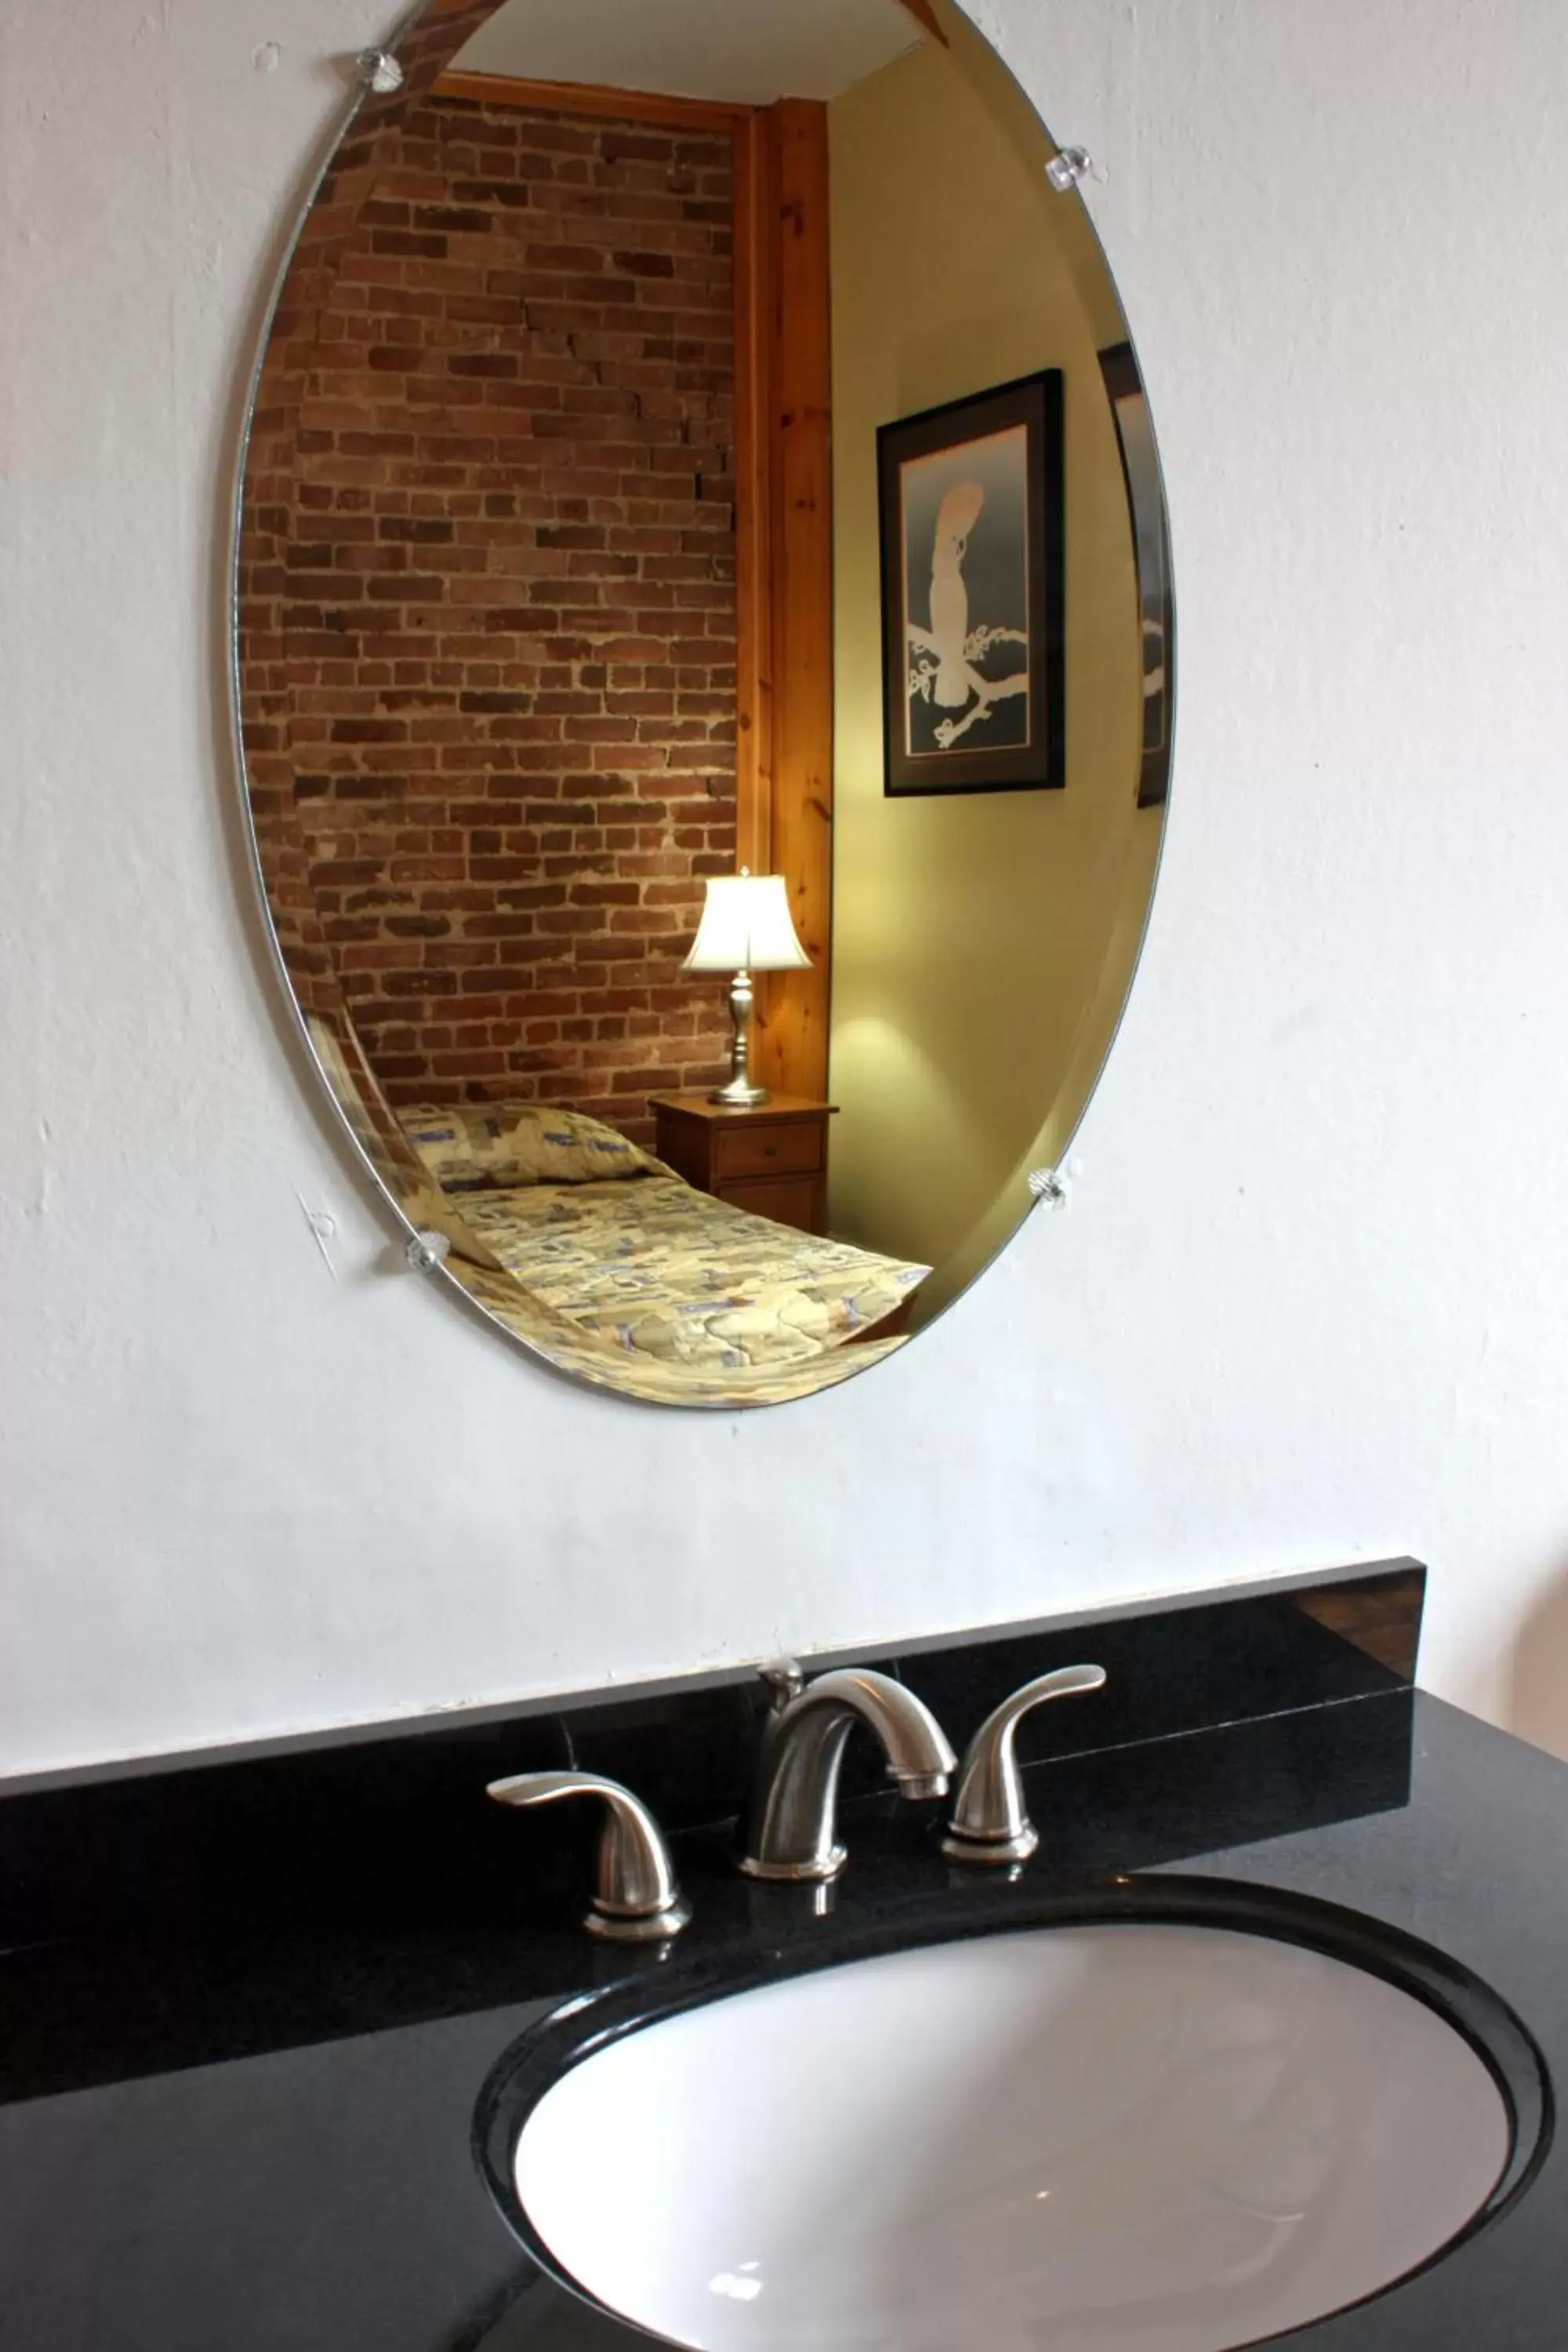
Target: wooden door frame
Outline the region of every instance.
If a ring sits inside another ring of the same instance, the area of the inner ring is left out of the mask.
[[[818,102],[786,100],[756,110],[734,133],[737,621],[737,862],[784,876],[797,933],[812,961],[809,969],[771,975],[759,986],[753,1055],[758,1077],[778,1091],[816,1099],[826,1097],[830,983],[834,761],[833,522],[831,469],[831,333],[826,108]]]
[[[431,97],[639,121],[677,130],[729,133],[732,162],[736,605],[736,865],[785,877],[797,932],[813,961],[808,970],[757,977],[752,1061],[757,1076],[777,1091],[818,1100],[826,1095],[830,979],[833,780],[833,584],[828,170],[826,104],[792,99],[757,107],[448,69],[435,79]]]

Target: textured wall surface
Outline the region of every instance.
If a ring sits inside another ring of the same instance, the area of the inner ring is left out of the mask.
[[[405,1275],[299,1076],[245,898],[226,750],[219,620],[224,502],[247,352],[284,217],[342,95],[340,59],[384,29],[373,0],[169,0],[158,10],[19,0],[0,20],[0,314],[27,322],[3,348],[5,786],[0,796],[1,1761],[15,1769],[386,1715],[776,1649],[901,1633],[1409,1549],[1433,1563],[1427,1682],[1568,1749],[1567,951],[1565,319],[1553,302],[1568,198],[1568,15],[1552,0],[1320,0],[1317,5],[1012,0],[985,13],[1060,136],[1087,142],[1109,176],[1089,191],[1140,347],[1169,472],[1183,642],[1174,801],[1149,947],[1117,1048],[1082,1131],[1071,1212],[1032,1219],[995,1271],[895,1360],[816,1401],[737,1418],[640,1411],[547,1380]],[[1464,151],[1476,122],[1508,126],[1484,171]],[[325,1265],[300,1205],[337,1216]]]
[[[649,1088],[710,1084],[723,1072],[728,1029],[717,992],[678,972],[700,912],[703,876],[734,867],[734,582],[730,154],[726,138],[401,98],[373,112],[336,161],[317,213],[334,231],[302,250],[268,358],[246,546],[246,675],[263,853],[279,895],[304,875],[362,1040],[393,1101],[518,1097],[575,1105],[652,1142]],[[290,800],[286,843],[273,819]]]
[[[1017,1209],[1016,1172],[1052,1108],[1068,1097],[1078,1041],[1109,960],[1118,961],[1121,999],[1128,964],[1115,955],[1118,911],[1135,865],[1146,882],[1152,865],[1138,836],[1160,822],[1135,810],[1140,713],[1138,595],[1122,465],[1098,354],[1126,337],[1104,265],[1082,210],[1061,204],[1044,177],[1045,139],[993,57],[970,37],[978,58],[928,44],[856,86],[832,104],[836,611],[834,991],[830,1066],[836,1102],[829,1212],[834,1231],[927,1263],[941,1264],[1003,1194]],[[878,425],[1049,367],[1064,373],[1066,789],[889,799],[884,794]]]

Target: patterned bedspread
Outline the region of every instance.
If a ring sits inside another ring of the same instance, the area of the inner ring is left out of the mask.
[[[930,1269],[813,1237],[725,1206],[639,1154],[656,1172],[587,1182],[545,1182],[488,1192],[445,1192],[386,1103],[345,1013],[308,1016],[311,1044],[361,1148],[412,1227],[438,1232],[452,1244],[445,1272],[481,1310],[564,1374],[646,1402],[712,1407],[785,1402],[837,1383],[905,1344],[903,1337],[856,1339],[909,1297]]]
[[[691,1373],[711,1376],[717,1394],[760,1391],[737,1373],[777,1374],[811,1367],[803,1388],[820,1384],[824,1359],[897,1311],[931,1269],[807,1234],[722,1203],[668,1173],[604,1182],[545,1184],[462,1196],[461,1218],[509,1275],[555,1315],[620,1357],[624,1381],[626,1356],[686,1374],[676,1392],[691,1393]],[[887,1343],[850,1347],[845,1371],[858,1368]]]

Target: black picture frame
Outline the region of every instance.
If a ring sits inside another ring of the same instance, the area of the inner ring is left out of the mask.
[[[1166,800],[1171,762],[1175,651],[1175,623],[1169,533],[1158,460],[1144,387],[1131,343],[1123,342],[1100,352],[1101,372],[1115,423],[1131,524],[1139,609],[1142,702],[1142,741],[1137,802],[1139,808],[1161,806]]]
[[[1053,368],[882,425],[878,436],[883,636],[884,792],[888,797],[1063,788],[1066,784],[1063,373]]]

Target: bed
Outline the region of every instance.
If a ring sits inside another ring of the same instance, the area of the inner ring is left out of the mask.
[[[645,1393],[720,1402],[772,1400],[821,1387],[829,1366],[839,1378],[901,1344],[900,1321],[929,1267],[781,1225],[696,1191],[670,1168],[609,1128],[576,1113],[517,1103],[463,1106],[416,1105],[395,1115],[415,1155],[446,1202],[458,1278],[484,1306],[539,1346],[539,1333],[519,1323],[512,1285],[569,1339],[565,1351],[545,1340],[542,1349],[580,1374],[627,1387],[629,1372]],[[479,1247],[465,1251],[464,1229]]]
[[[581,1381],[649,1401],[714,1406],[788,1401],[834,1384],[904,1344],[903,1319],[929,1268],[800,1233],[716,1202],[615,1130],[577,1114],[516,1103],[391,1109],[342,1005],[306,1016],[314,1054],[364,1155],[410,1224],[447,1242],[446,1271],[478,1305],[545,1360]]]

